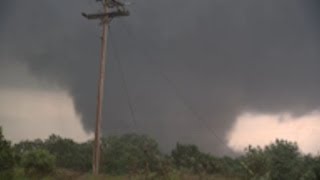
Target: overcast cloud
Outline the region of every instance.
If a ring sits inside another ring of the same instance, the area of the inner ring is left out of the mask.
[[[243,113],[256,112],[263,114],[275,114],[288,113],[298,117],[319,109],[320,101],[320,89],[319,78],[320,74],[319,27],[319,3],[315,0],[306,1],[296,0],[266,0],[262,1],[248,0],[203,0],[199,1],[189,0],[136,0],[130,8],[131,17],[112,21],[109,43],[109,53],[103,127],[104,134],[131,132],[137,129],[156,138],[164,149],[169,149],[178,141],[195,143],[205,150],[218,153],[226,152],[219,141],[207,130],[212,129],[222,138],[226,140],[228,132]],[[46,0],[31,0],[27,1],[3,0],[0,4],[1,19],[0,34],[0,60],[14,59],[27,65],[35,76],[48,83],[53,82],[70,95],[74,102],[76,110],[81,116],[81,120],[85,130],[89,132],[93,130],[99,47],[99,27],[97,22],[89,22],[80,16],[81,11],[92,12],[96,10],[95,2],[87,0],[52,1]],[[122,60],[129,89],[137,120],[137,127],[133,127],[116,57]],[[190,106],[205,119],[205,123],[199,121],[185,104]],[[163,72],[175,86],[174,88],[162,77]],[[182,101],[176,95],[175,88],[187,102]]]

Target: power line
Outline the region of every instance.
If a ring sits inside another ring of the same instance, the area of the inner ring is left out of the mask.
[[[238,155],[233,151],[232,151],[224,141],[219,136],[212,127],[211,129],[209,125],[207,122],[204,117],[199,114],[193,107],[193,106],[188,103],[187,99],[179,90],[169,78],[166,74],[165,72],[160,69],[158,72],[159,73],[161,78],[162,78],[166,81],[169,86],[174,89],[174,93],[175,95],[184,105],[193,115],[198,121],[200,121],[207,131],[217,139],[219,143],[221,143],[224,148],[230,152],[235,155]],[[244,168],[252,175],[254,175],[253,171],[249,168],[247,164],[241,160],[240,160],[239,164]],[[125,29],[128,35],[129,36],[133,37],[132,33],[126,25],[126,24],[122,23],[127,27],[121,29]],[[150,56],[147,55],[147,53],[144,53],[145,56],[149,56],[145,59],[150,59],[154,61],[154,58]],[[151,64],[150,61],[146,61],[150,64]],[[154,73],[156,72],[154,71],[153,71]]]
[[[134,109],[134,105],[131,98],[130,93],[127,82],[126,77],[124,70],[122,60],[121,62],[121,58],[119,58],[118,50],[116,45],[112,38],[110,36],[110,45],[113,51],[115,60],[117,61],[117,63],[121,77],[122,85],[125,92],[126,97],[128,106],[130,111],[132,125],[134,126],[134,129],[135,133],[138,126]],[[110,33],[111,35],[111,32]]]
[[[226,144],[224,142],[213,129],[209,128],[209,124],[206,122],[205,118],[200,115],[200,113],[194,109],[194,107],[189,104],[186,97],[180,92],[178,87],[173,83],[163,70],[159,69],[157,73],[159,74],[161,78],[165,80],[167,83],[174,91],[175,96],[179,99],[188,110],[189,111],[193,114],[194,117],[200,121],[205,128],[210,133],[221,143],[228,149],[230,150]],[[125,29],[127,32],[128,36],[134,37],[132,31],[130,31],[130,28],[123,23],[126,27],[121,29]],[[154,62],[154,58],[149,55],[146,54],[148,53],[143,53],[143,54],[148,57],[145,59],[150,59]],[[150,64],[151,64],[150,61],[146,61]],[[155,64],[151,65],[154,66],[154,65]]]

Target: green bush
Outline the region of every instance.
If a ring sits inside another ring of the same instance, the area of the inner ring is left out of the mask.
[[[40,149],[36,149],[38,150],[33,150],[25,153],[22,157],[21,164],[24,169],[25,173],[27,176],[36,177],[42,177],[52,173],[54,171],[55,165],[55,156],[51,155],[48,151]]]
[[[267,158],[266,154],[262,148],[258,146],[259,147],[255,147],[249,146],[249,147],[245,149],[246,154],[241,159],[244,164],[247,171],[245,172],[247,176],[246,177],[254,176],[255,178],[259,177],[263,177],[267,175],[268,171],[269,171],[267,165]]]
[[[273,143],[272,143],[264,148],[263,149],[259,147],[255,148],[250,146],[246,149],[246,153],[241,159],[248,167],[253,173],[251,176],[253,179],[266,178],[272,180],[298,180],[306,178],[312,180],[313,177],[316,177],[315,169],[317,164],[314,162],[313,158],[308,156],[304,157],[302,155],[300,152],[297,144],[284,140],[277,140]]]
[[[55,135],[51,135],[44,143],[44,148],[47,150],[56,157],[56,164],[59,168],[63,168],[72,170],[85,172],[90,170],[92,166],[92,142],[81,143],[77,143],[70,139],[62,138],[59,136]]]
[[[283,180],[293,180],[297,179],[297,180],[302,176],[303,172],[303,158],[296,143],[288,142],[290,141],[280,140],[276,140],[276,142],[270,145],[265,148],[265,153],[267,157],[268,163],[267,161],[269,172],[270,170],[270,177],[272,180],[276,180],[280,179]]]
[[[157,142],[154,140],[146,136],[133,134],[128,134],[121,136],[112,136],[102,140],[102,158],[106,156],[106,160],[102,159],[102,169],[105,173],[112,174],[122,174],[131,173],[135,174],[142,171],[146,173],[150,171],[154,171],[159,165],[159,160],[161,157]]]
[[[199,150],[197,146],[193,145],[184,145],[177,143],[176,148],[172,151],[171,155],[173,159],[173,161],[175,165],[178,169],[183,169],[191,171],[194,173],[201,174],[201,173],[214,174],[220,172],[221,170],[218,159],[214,157],[209,154],[204,153]]]
[[[12,151],[10,142],[6,140],[5,139],[2,133],[2,129],[0,126],[0,179],[12,179],[13,174],[14,162],[14,157]]]
[[[192,169],[196,168],[197,164],[199,163],[200,159],[201,152],[199,150],[197,146],[193,145],[183,145],[178,143],[176,146],[176,147],[172,152],[171,154],[175,164],[178,168],[183,168]]]

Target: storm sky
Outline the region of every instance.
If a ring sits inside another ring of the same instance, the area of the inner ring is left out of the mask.
[[[236,151],[242,136],[242,145],[248,143],[266,142],[278,137],[298,140],[279,133],[271,135],[255,135],[253,130],[251,136],[244,136],[251,129],[258,130],[262,126],[273,131],[275,126],[284,130],[297,123],[303,122],[309,126],[314,126],[320,122],[320,116],[315,112],[320,110],[320,65],[319,12],[320,4],[315,0],[266,0],[262,1],[248,0],[132,0],[130,17],[113,20],[110,27],[103,124],[103,131],[105,135],[133,132],[145,133],[157,139],[164,150],[170,149],[177,141],[198,144],[203,150],[219,154],[227,152],[224,146],[213,134],[217,135]],[[32,0],[27,1],[9,0],[1,0],[0,5],[0,98],[2,103],[0,113],[0,125],[14,122],[25,123],[26,127],[31,121],[19,122],[14,115],[7,115],[10,109],[14,111],[16,106],[13,102],[25,102],[44,97],[43,93],[49,93],[41,104],[52,104],[52,110],[65,115],[55,117],[55,132],[66,132],[70,130],[61,130],[61,124],[71,121],[79,121],[84,128],[68,135],[72,138],[81,133],[81,139],[89,138],[94,126],[100,38],[100,27],[98,22],[88,21],[80,16],[81,12],[96,12],[100,7],[92,0],[70,0],[66,1]],[[134,110],[135,122],[133,122],[122,77],[125,78]],[[16,126],[11,124],[7,132],[15,132]],[[37,114],[37,108],[29,108],[30,114]],[[31,101],[25,105],[42,108]],[[64,105],[67,112],[55,109]],[[118,64],[119,59],[123,67],[123,75]],[[250,141],[250,137],[256,136],[262,138]],[[33,116],[45,120],[46,116]],[[71,129],[77,126],[65,125]],[[21,94],[27,95],[31,98],[25,98]],[[57,104],[59,97],[63,99]],[[16,116],[19,112],[11,112]],[[283,115],[289,118],[282,119]]]

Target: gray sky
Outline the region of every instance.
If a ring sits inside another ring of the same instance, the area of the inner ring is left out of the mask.
[[[213,130],[228,143],[227,135],[235,126],[238,119],[247,112],[280,115],[286,112],[298,118],[318,110],[320,103],[319,66],[320,46],[318,17],[319,3],[315,0],[306,1],[296,0],[267,0],[263,1],[245,0],[173,0],[135,0],[131,8],[131,17],[115,20],[110,26],[109,52],[103,130],[105,134],[115,134],[137,130],[157,138],[164,149],[171,147],[178,141],[198,144],[204,150],[218,153],[226,151],[219,142],[207,129]],[[80,16],[80,12],[93,12],[98,8],[93,1],[85,0],[54,1],[44,0],[33,0],[27,1],[5,0],[0,3],[1,20],[0,31],[0,61],[10,65],[13,61],[23,63],[34,77],[45,83],[36,85],[28,82],[23,86],[33,89],[42,89],[52,92],[52,83],[70,96],[84,128],[88,132],[92,131],[94,123],[95,101],[99,48],[99,27],[97,22],[88,22]],[[116,57],[122,60],[125,75],[136,115],[137,127],[133,127]],[[199,121],[188,108],[186,104],[203,117],[205,123]],[[175,86],[174,88],[161,76],[163,72]],[[15,85],[0,83],[1,89]],[[176,88],[179,95],[184,97],[186,103],[176,96]],[[12,82],[10,75],[5,82]],[[25,82],[22,78],[13,82]],[[2,66],[1,71],[9,68]],[[18,72],[14,67],[12,72]]]
[[[66,137],[71,138],[79,142],[85,141],[92,137],[92,133],[85,132],[81,123],[81,115],[75,111],[73,100],[69,93],[52,81],[50,83],[35,76],[31,73],[25,64],[15,61],[15,59],[11,59],[9,63],[1,62],[0,83],[0,124],[3,128],[6,138],[16,143],[22,140],[42,138],[46,138],[53,133]]]

